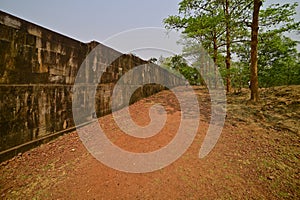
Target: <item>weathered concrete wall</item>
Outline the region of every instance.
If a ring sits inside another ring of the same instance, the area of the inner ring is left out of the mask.
[[[101,58],[103,64],[108,56],[119,53],[112,49],[96,42],[87,43],[83,43],[57,33],[0,11],[0,119],[0,154],[12,148],[56,133],[74,126],[72,111],[72,88],[79,68],[85,58],[95,46],[101,45]],[[123,55],[112,63],[110,68],[105,71],[97,88],[96,98],[96,111],[99,116],[104,115],[111,112],[110,108],[111,104],[111,96],[114,86],[120,77],[129,70],[138,65],[146,64],[147,62],[132,55]],[[133,101],[163,89],[161,85],[147,85],[134,95]]]

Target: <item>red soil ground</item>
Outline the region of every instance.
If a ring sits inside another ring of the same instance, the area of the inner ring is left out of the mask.
[[[262,110],[272,104],[274,112],[279,113],[274,101],[279,102],[269,94],[270,98],[257,105],[247,104],[248,91],[244,91],[238,95],[229,95],[226,122],[221,136],[212,152],[202,160],[197,157],[209,124],[210,116],[210,101],[207,89],[200,87],[194,87],[195,91],[198,96],[201,112],[199,129],[196,138],[188,150],[176,161],[163,169],[149,173],[139,174],[126,173],[109,168],[91,156],[82,143],[76,132],[65,135],[49,143],[31,150],[8,161],[1,163],[0,168],[1,177],[0,182],[1,199],[300,199],[299,165],[300,149],[299,129],[281,125],[268,117],[276,115],[269,113],[271,109]],[[132,118],[140,125],[149,124],[148,110],[155,102],[165,106],[168,116],[166,125],[159,134],[147,139],[135,139],[124,134],[120,131],[110,115],[100,118],[99,122],[110,140],[115,144],[126,150],[134,152],[149,152],[160,148],[170,142],[177,130],[180,120],[180,108],[174,95],[169,91],[164,91],[129,106]],[[285,109],[285,114],[289,114],[288,119],[292,119],[294,115],[299,117],[299,106],[294,109]],[[285,104],[286,108],[300,99],[295,96],[292,102]],[[295,118],[295,126],[299,126],[299,119]],[[300,87],[292,88],[292,90],[298,92]]]

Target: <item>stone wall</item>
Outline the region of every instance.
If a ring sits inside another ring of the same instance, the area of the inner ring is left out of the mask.
[[[101,52],[100,58],[104,64],[108,56],[120,53],[95,41],[88,43],[84,43],[73,39],[0,11],[0,126],[0,152],[1,160],[5,159],[7,153],[14,149],[14,155],[18,146],[28,144],[34,141],[50,136],[74,126],[72,111],[72,89],[79,68],[87,56],[95,46],[100,46]],[[114,86],[121,76],[129,70],[136,66],[146,64],[147,62],[133,55],[120,55],[103,74],[95,96],[96,110],[98,117],[110,113],[111,100],[111,96]],[[156,84],[143,86],[135,95],[133,102],[143,97],[145,97],[165,88]],[[173,81],[178,82],[180,79]]]

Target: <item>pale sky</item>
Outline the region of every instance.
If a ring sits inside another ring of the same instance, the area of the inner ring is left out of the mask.
[[[11,14],[63,34],[83,42],[87,42],[94,40],[105,43],[120,51],[126,51],[125,45],[129,45],[128,49],[138,48],[142,46],[148,48],[158,48],[176,53],[180,53],[180,48],[176,46],[177,35],[166,36],[164,29],[156,29],[158,27],[163,28],[162,20],[170,15],[177,14],[179,0],[89,0],[87,1],[81,0],[0,0],[0,9]],[[144,40],[156,45],[151,46],[143,44],[134,44],[138,36],[140,40]],[[281,3],[281,0],[269,0],[264,4],[273,3]],[[297,19],[300,20],[300,10],[299,5],[297,10],[298,14]],[[300,0],[285,0],[284,3],[289,2],[295,2]],[[150,29],[140,30],[144,27],[157,27]],[[124,40],[124,38],[129,38],[130,42]],[[121,32],[125,31],[125,35]],[[111,37],[117,34],[117,36]]]

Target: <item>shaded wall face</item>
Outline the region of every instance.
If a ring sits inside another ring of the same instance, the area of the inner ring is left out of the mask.
[[[53,86],[33,84],[34,85],[27,86],[9,85],[0,87],[1,119],[0,117],[1,143],[1,151],[17,145],[22,144],[41,137],[67,128],[68,127],[73,125],[72,118],[71,103],[71,97],[70,93],[71,87],[66,85],[60,86]]]
[[[97,42],[83,43],[67,37],[0,11],[0,127],[0,152],[9,149],[18,145],[23,144],[74,126],[72,110],[73,86],[79,69],[86,57],[94,47],[100,45],[99,63],[106,63],[108,58],[116,54],[120,55],[102,75],[101,81],[96,90],[94,105],[89,105],[91,104],[85,90],[80,91],[80,97],[82,101],[79,106],[88,107],[95,106],[98,117],[107,114],[111,112],[111,97],[114,86],[121,76],[133,67],[148,63],[132,55],[122,55],[118,52]],[[152,94],[163,89],[162,85],[148,85],[137,91],[131,100],[131,103],[141,98]],[[99,71],[97,71],[97,65],[91,65],[86,74],[87,79],[96,80],[95,77]],[[159,75],[154,69],[153,77],[159,77]],[[83,113],[87,118],[91,117],[91,113]],[[133,77],[139,78],[139,73]]]
[[[2,12],[0,12],[0,106],[1,110],[0,115],[0,130],[1,132],[0,151],[19,145],[44,136],[67,128],[73,125],[72,117],[71,104],[72,97],[70,92],[77,73],[78,68],[90,50],[89,45],[76,41]]]
[[[72,118],[72,88],[79,68],[87,55],[98,43],[95,42],[86,44],[61,35],[0,11],[0,106],[1,110],[0,115],[0,152],[7,149],[56,132],[74,126]],[[117,66],[104,73],[102,84],[97,91],[97,113],[103,115],[109,113],[110,92],[114,84],[119,77],[118,70],[121,66]],[[103,55],[106,56],[117,52],[107,47],[103,46]],[[130,68],[131,58],[129,57],[118,63]],[[138,59],[134,62],[143,63],[144,61]],[[83,104],[88,103],[84,101],[82,106],[88,106]],[[104,62],[105,57],[101,58]]]

